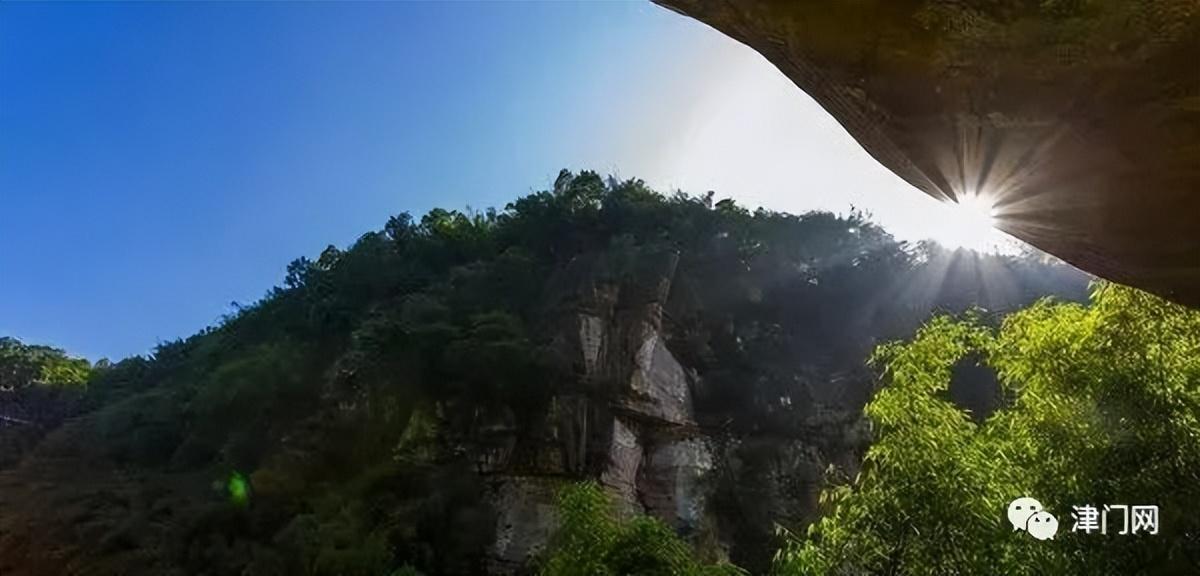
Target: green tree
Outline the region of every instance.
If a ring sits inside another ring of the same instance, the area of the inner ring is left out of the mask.
[[[34,385],[81,386],[88,380],[91,369],[90,363],[84,359],[70,357],[62,350],[46,346],[28,345],[14,338],[8,337],[0,337],[0,390],[11,391],[25,388]]]
[[[623,521],[618,518],[608,497],[601,487],[591,481],[568,486],[560,495],[558,510],[560,524],[541,562],[540,571],[541,576],[733,576],[746,573],[728,563],[706,564],[697,561],[690,546],[659,520],[646,516],[638,516]]]
[[[985,327],[976,316],[934,318],[909,342],[881,346],[872,360],[884,368],[887,384],[865,409],[877,435],[855,483],[828,489],[823,496],[829,514],[781,552],[775,569],[781,574],[1154,574],[1187,573],[1200,563],[1200,519],[1193,513],[1200,487],[1200,314],[1136,290],[1101,284],[1094,290],[1091,306],[1043,301],[1004,320],[998,332]],[[1161,510],[1159,535],[1124,536],[1072,533],[1072,505],[1154,504]],[[1010,400],[1006,406],[979,424],[947,397],[955,367],[979,357],[996,372]],[[1034,496],[1059,518],[1059,533],[1053,540],[1039,541],[1010,527],[1004,516],[1008,502],[1020,496]]]

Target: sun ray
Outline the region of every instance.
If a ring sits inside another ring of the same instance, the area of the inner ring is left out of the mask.
[[[935,241],[947,248],[954,249],[962,248],[982,252],[1011,252],[1013,240],[997,228],[998,211],[993,198],[982,194],[960,194],[956,200],[939,203],[940,210],[929,220],[928,235]]]

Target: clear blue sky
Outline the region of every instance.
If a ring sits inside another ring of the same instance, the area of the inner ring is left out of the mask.
[[[497,206],[532,190],[546,187],[560,168],[589,168],[696,192],[715,189],[722,195],[781,209],[867,207],[882,216],[905,213],[896,197],[928,202],[872,162],[829,117],[756,54],[700,24],[646,3],[599,2],[582,4],[248,3],[0,4],[0,333],[58,346],[94,359],[147,352],[156,342],[190,334],[230,311],[230,301],[252,302],[281,280],[287,262],[302,255],[315,256],[326,244],[346,245],[400,211]]]

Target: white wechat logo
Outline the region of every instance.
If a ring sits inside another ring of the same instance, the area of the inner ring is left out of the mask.
[[[1026,527],[1029,534],[1039,540],[1053,539],[1058,527],[1058,522],[1055,516],[1045,511],[1035,513],[1029,517]]]
[[[1012,526],[1014,531],[1026,529],[1027,519],[1036,512],[1042,511],[1044,507],[1037,500],[1027,497],[1022,497],[1012,501],[1008,506],[1007,517]]]
[[[1007,511],[1007,517],[1014,530],[1026,530],[1030,535],[1039,540],[1053,539],[1058,527],[1058,522],[1055,516],[1045,511],[1041,503],[1035,499],[1028,497],[1023,497],[1013,500],[1009,505]]]

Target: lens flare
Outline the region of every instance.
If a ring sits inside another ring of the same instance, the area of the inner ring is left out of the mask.
[[[1000,252],[1007,240],[1006,236],[996,229],[996,209],[993,201],[982,195],[969,195],[965,194],[958,197],[957,201],[940,203],[942,210],[929,223],[929,236],[943,246],[953,249],[963,248],[980,252]]]
[[[240,473],[235,471],[230,475],[226,486],[230,500],[234,504],[240,506],[244,506],[248,504],[250,495],[250,488],[249,483],[245,477]]]

